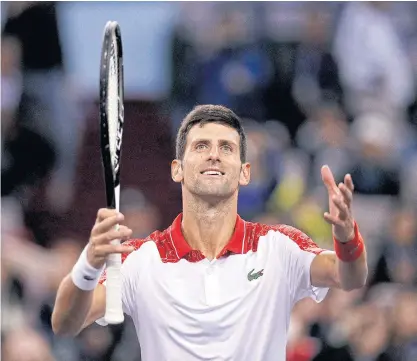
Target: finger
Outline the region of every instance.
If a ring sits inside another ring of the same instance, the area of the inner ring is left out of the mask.
[[[338,218],[342,219],[340,220],[344,220],[348,217],[349,211],[349,210],[346,204],[341,196],[333,196],[332,199],[339,212]]]
[[[324,218],[326,222],[332,225],[337,226],[343,227],[344,224],[342,220],[341,220],[337,217],[332,215],[327,212],[324,213]]]
[[[340,191],[347,206],[350,207],[350,204],[351,206],[353,196],[352,193],[344,183],[339,183],[339,185],[338,187]]]
[[[352,192],[354,191],[354,186],[352,178],[350,174],[346,174],[344,180],[344,182],[348,189]]]
[[[326,187],[329,192],[337,192],[337,187],[335,182],[334,177],[330,169],[327,165],[324,165],[321,169],[322,180]]]
[[[130,253],[134,251],[134,247],[130,246],[116,245],[108,244],[106,245],[101,245],[96,247],[95,249],[95,253],[96,257],[105,257],[111,254],[117,253],[121,254]]]
[[[107,232],[100,234],[95,237],[93,237],[92,241],[95,245],[108,244],[112,241],[115,240],[125,240],[129,238],[132,234],[132,230],[124,226],[120,226],[120,228],[118,229],[112,229]]]
[[[132,236],[133,230],[128,227],[123,225],[119,225],[117,226],[119,227],[114,229],[121,234],[121,237],[117,239],[119,239],[123,241],[127,240]]]
[[[96,223],[99,223],[108,218],[117,215],[119,212],[115,209],[106,208],[102,208],[98,210],[96,219]]]
[[[92,230],[92,236],[96,236],[106,232],[115,226],[120,222],[124,220],[124,216],[120,213],[117,213],[105,219],[98,223],[96,223]]]

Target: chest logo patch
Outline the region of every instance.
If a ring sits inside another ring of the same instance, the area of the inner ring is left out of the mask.
[[[264,269],[263,269],[259,271],[254,273],[255,269],[253,269],[248,273],[247,277],[249,281],[255,280],[264,275],[263,274]]]

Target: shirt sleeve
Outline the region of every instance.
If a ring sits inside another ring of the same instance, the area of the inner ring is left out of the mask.
[[[329,288],[316,287],[311,284],[311,265],[314,258],[324,250],[320,248],[305,234],[299,230],[290,226],[286,226],[279,231],[285,235],[286,245],[286,264],[287,276],[292,300],[294,304],[302,299],[310,297],[315,301],[319,303],[324,299],[328,292]]]

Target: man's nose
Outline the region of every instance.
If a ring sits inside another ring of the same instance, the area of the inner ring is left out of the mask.
[[[209,155],[209,159],[214,160],[218,160],[220,159],[220,155],[219,148],[216,146],[212,146],[210,149]]]

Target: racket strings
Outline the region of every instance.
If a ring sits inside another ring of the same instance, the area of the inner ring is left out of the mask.
[[[119,161],[117,151],[117,143],[118,123],[119,111],[118,106],[119,102],[118,97],[119,82],[118,77],[118,63],[117,54],[115,49],[115,45],[112,41],[109,57],[109,67],[108,72],[109,72],[107,92],[107,100],[108,122],[108,128],[110,153],[113,173],[114,178],[116,175]]]

